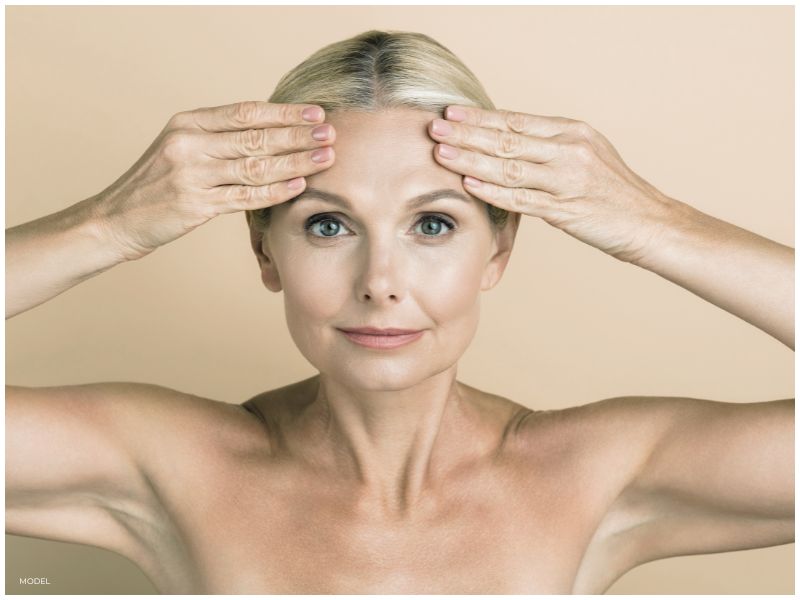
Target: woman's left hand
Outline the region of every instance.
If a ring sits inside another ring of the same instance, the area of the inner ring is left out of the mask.
[[[435,119],[429,125],[428,134],[440,144],[433,153],[437,162],[450,170],[469,177],[463,178],[464,189],[475,197],[500,208],[541,218],[548,223],[622,261],[635,263],[645,256],[663,230],[675,218],[677,201],[666,196],[629,169],[610,142],[601,134],[584,122],[561,117],[539,116],[504,110],[488,110],[463,106],[450,106],[445,112],[447,120]],[[442,155],[448,148],[456,152],[450,159]],[[478,180],[478,187],[469,186],[470,177]],[[449,126],[449,134],[441,125]]]

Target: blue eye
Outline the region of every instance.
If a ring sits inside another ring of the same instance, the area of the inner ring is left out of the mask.
[[[315,215],[309,218],[305,224],[304,229],[312,232],[312,234],[318,237],[340,237],[336,235],[343,227],[342,222],[330,215],[321,214],[323,215]],[[315,229],[315,225],[320,225],[320,229]]]
[[[422,225],[423,235],[426,237],[442,237],[454,229],[454,225],[448,220],[436,215],[428,215],[423,217],[422,217],[418,223]],[[430,225],[433,227],[426,227],[426,225]],[[446,231],[443,227],[447,227]]]
[[[342,237],[338,234],[347,230],[342,222],[334,216],[330,214],[317,214],[309,218],[304,225],[304,230],[311,233],[314,237],[329,238]],[[425,215],[416,223],[423,228],[419,233],[424,237],[430,238],[437,237],[443,237],[455,229],[455,225],[449,220],[437,215]]]

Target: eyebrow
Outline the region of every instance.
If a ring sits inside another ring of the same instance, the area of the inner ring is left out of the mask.
[[[415,196],[407,201],[407,206],[412,209],[416,208],[427,203],[444,198],[455,198],[470,203],[472,202],[468,196],[454,189],[448,188],[444,188]],[[286,202],[287,205],[292,205],[298,201],[308,198],[314,197],[342,207],[352,211],[352,205],[346,198],[340,195],[311,187],[307,187],[302,193]]]

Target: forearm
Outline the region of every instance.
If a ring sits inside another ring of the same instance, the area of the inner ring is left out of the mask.
[[[125,260],[106,236],[95,215],[91,198],[58,212],[6,230],[6,319],[34,307]]]
[[[778,243],[704,213],[682,202],[674,201],[674,218],[669,225],[660,227],[648,249],[634,264],[654,272],[757,327],[794,349],[794,249]]]

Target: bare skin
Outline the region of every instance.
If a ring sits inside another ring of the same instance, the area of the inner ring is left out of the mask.
[[[299,349],[321,374],[236,405],[145,384],[112,383],[46,388],[6,387],[6,532],[94,545],[128,556],[163,593],[598,593],[634,566],[663,557],[770,546],[793,541],[793,400],[733,404],[685,398],[625,397],[559,410],[532,411],[527,405],[469,387],[456,379],[457,363],[477,327],[477,296],[498,283],[512,249],[519,213],[504,230],[492,230],[480,201],[441,199],[425,209],[457,220],[458,234],[434,244],[420,236],[417,210],[405,210],[404,200],[434,188],[461,186],[457,169],[476,168],[466,152],[447,168],[437,165],[424,129],[431,114],[340,115],[330,120],[345,134],[337,145],[337,165],[310,163],[310,126],[282,129],[269,151],[231,136],[231,129],[274,126],[275,114],[242,111],[236,119],[213,109],[175,116],[183,134],[169,128],[138,163],[106,192],[64,211],[7,231],[7,319],[120,262],[140,258],[220,213],[272,205],[272,223],[268,232],[250,231],[265,287],[286,294],[288,326]],[[793,348],[793,250],[667,199],[622,189],[615,199],[637,204],[661,226],[656,249],[610,241],[640,264],[755,324]],[[282,204],[290,196],[282,180],[305,174],[309,185],[350,198],[341,238],[326,241],[302,226],[313,215],[342,211],[317,198]],[[372,324],[425,328],[425,335],[412,345],[384,352],[349,345],[337,326]],[[234,162],[243,150],[279,157],[265,170]],[[580,161],[607,176],[609,172],[581,144]],[[595,222],[587,235],[578,220],[566,220],[576,238],[598,236]],[[196,173],[176,178],[174,164],[193,162]],[[453,142],[469,146],[470,129],[462,123]],[[230,192],[237,183],[259,189],[259,196]],[[300,107],[277,120],[298,125]],[[201,152],[189,152],[195,139],[209,145]],[[764,302],[779,309],[765,315]],[[569,142],[557,145],[569,157]],[[615,161],[606,147],[602,160]]]
[[[535,412],[514,402],[458,383],[458,400],[448,405],[448,415],[432,449],[423,488],[413,505],[390,507],[375,504],[369,490],[354,472],[347,473],[328,438],[325,418],[309,412],[318,388],[317,376],[286,387],[266,392],[238,406],[161,391],[158,396],[159,421],[147,421],[152,434],[138,451],[153,492],[136,526],[139,532],[158,531],[118,550],[139,565],[161,593],[600,593],[623,573],[611,571],[606,551],[594,536],[609,504],[627,478],[609,452],[597,452],[600,417],[585,408]]]

